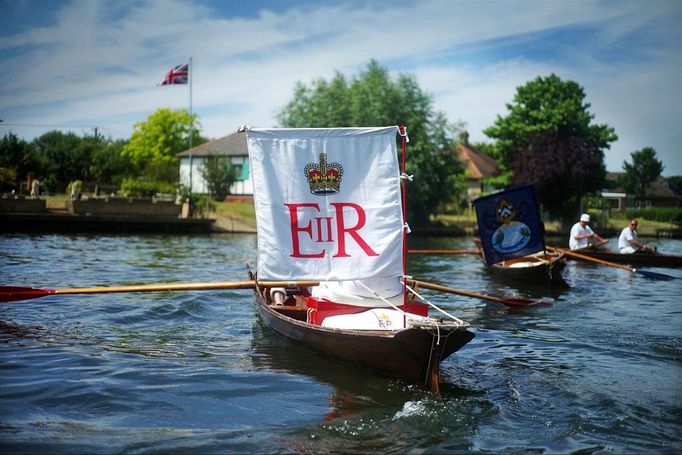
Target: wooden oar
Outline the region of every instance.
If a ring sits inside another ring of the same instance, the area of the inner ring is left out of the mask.
[[[319,281],[257,281],[250,280],[248,281],[224,282],[206,282],[188,283],[135,285],[81,288],[45,289],[31,287],[15,286],[0,286],[0,302],[7,302],[33,299],[51,295],[82,294],[96,294],[138,292],[187,291],[208,290],[235,289],[252,289],[257,285],[265,287],[310,287],[319,285]],[[550,302],[540,302],[528,299],[510,298],[501,298],[472,292],[421,281],[411,280],[410,282],[420,287],[455,294],[497,302],[510,306],[526,306],[540,304],[547,304]]]
[[[547,301],[538,301],[529,299],[517,298],[502,298],[473,292],[422,281],[416,280],[409,280],[408,283],[413,284],[418,287],[459,295],[501,303],[508,306],[515,307],[538,305],[550,305],[551,303]]]
[[[409,249],[408,252],[410,254],[423,254],[446,255],[464,255],[466,254],[479,255],[481,254],[479,250],[451,250],[437,249],[433,250],[417,249]]]
[[[199,282],[195,283],[157,284],[99,287],[83,288],[46,289],[18,286],[0,286],[0,302],[6,302],[32,299],[57,294],[92,294],[138,292],[186,291],[232,289],[248,289],[255,288],[257,284],[264,287],[307,287],[319,285],[318,281],[298,281],[294,282],[278,281],[251,281],[221,282]]]
[[[585,255],[566,249],[548,246],[547,249],[551,251],[563,252],[566,255],[600,264],[618,268],[634,273],[638,273],[649,278],[661,280],[671,280],[676,278],[676,277],[660,273],[641,270],[629,267],[625,265],[619,264]]]

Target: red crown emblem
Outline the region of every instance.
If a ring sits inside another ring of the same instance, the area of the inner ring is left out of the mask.
[[[327,163],[327,157],[325,153],[320,153],[320,162],[307,164],[304,170],[304,172],[309,184],[311,193],[315,195],[326,195],[339,193],[340,189],[341,178],[343,174],[343,167],[338,163]]]

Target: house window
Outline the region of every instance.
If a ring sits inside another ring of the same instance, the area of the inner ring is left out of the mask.
[[[235,180],[238,181],[244,181],[249,179],[249,164],[250,163],[246,162],[245,163],[233,164],[233,166],[235,170]]]

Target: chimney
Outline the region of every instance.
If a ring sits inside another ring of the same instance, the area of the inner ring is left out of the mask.
[[[469,140],[468,142],[469,135],[467,131],[462,131],[460,134],[460,142],[464,145],[468,147],[469,145]]]

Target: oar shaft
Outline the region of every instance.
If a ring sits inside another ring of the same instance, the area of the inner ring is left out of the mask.
[[[480,255],[480,250],[455,250],[435,249],[431,250],[421,249],[409,249],[408,252],[410,254],[423,254],[446,255],[463,255],[465,254]]]
[[[604,265],[610,266],[623,269],[631,272],[635,272],[635,269],[619,264],[608,261],[603,260],[574,252],[574,251],[553,247],[548,247],[549,250],[554,251],[558,251],[562,252],[567,255],[588,261],[590,261]]]
[[[504,299],[496,297],[464,290],[449,287],[437,284],[414,280],[413,283],[417,286],[421,288],[429,289],[449,293],[487,300],[500,303],[504,303]]]
[[[186,291],[201,290],[244,289],[254,288],[257,285],[264,287],[306,287],[315,286],[320,283],[316,281],[297,281],[293,282],[281,281],[250,281],[228,282],[207,282],[187,283],[138,285],[116,286],[81,288],[55,289],[53,294],[88,294],[111,293],[138,292]]]

